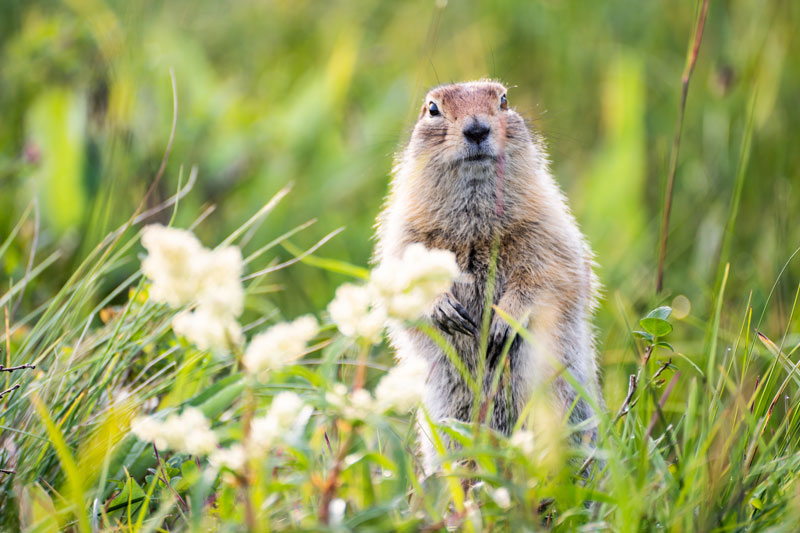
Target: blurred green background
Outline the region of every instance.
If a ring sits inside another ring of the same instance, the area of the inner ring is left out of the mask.
[[[253,248],[311,218],[319,221],[292,241],[305,248],[339,225],[347,228],[318,253],[364,266],[372,250],[373,222],[386,194],[393,154],[405,143],[426,89],[440,83],[485,77],[499,78],[510,86],[509,102],[548,138],[555,173],[595,250],[605,292],[597,322],[610,406],[625,393],[623,364],[635,360],[626,323],[651,306],[685,295],[692,311],[674,333],[684,351],[702,348],[702,322],[708,318],[736,177],[741,165],[744,187],[725,259],[731,263],[722,324],[737,332],[751,297],[756,319],[781,268],[800,243],[800,176],[800,68],[796,30],[800,25],[800,4],[793,1],[712,0],[697,66],[690,87],[677,175],[663,295],[655,296],[655,273],[663,189],[678,112],[681,76],[699,5],[692,1],[568,1],[431,2],[196,1],[2,0],[0,23],[0,243],[37,197],[40,216],[37,261],[56,248],[63,255],[28,291],[24,305],[30,309],[58,289],[91,247],[132,213],[154,177],[166,147],[172,116],[171,68],[175,71],[179,106],[177,132],[166,175],[150,206],[175,193],[182,166],[184,181],[193,165],[199,168],[198,184],[181,205],[176,224],[185,228],[211,203],[217,208],[196,230],[205,244],[216,244],[290,180],[296,186],[250,242]],[[285,316],[323,309],[344,277],[300,264],[274,277],[286,289],[275,297]],[[778,284],[762,329],[779,338],[787,324],[800,273],[800,260],[792,262]],[[1,265],[4,279],[22,278],[37,230],[31,215]],[[752,145],[741,150],[751,114]],[[133,259],[109,288],[138,267]]]

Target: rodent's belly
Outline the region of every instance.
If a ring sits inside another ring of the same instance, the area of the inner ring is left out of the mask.
[[[455,283],[451,291],[456,300],[468,311],[471,317],[476,324],[480,324],[482,319],[485,296],[485,282],[482,280],[478,280],[468,283]],[[497,301],[497,295],[495,295],[494,300]]]
[[[483,319],[484,307],[486,292],[486,284],[485,277],[480,277],[469,283],[455,283],[451,291],[456,300],[465,308],[474,322],[480,329]],[[461,358],[469,368],[476,370],[478,363],[480,339],[472,336],[456,333],[448,337]],[[496,283],[492,302],[496,304],[502,294],[502,283]]]

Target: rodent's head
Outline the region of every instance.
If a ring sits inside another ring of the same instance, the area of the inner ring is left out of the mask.
[[[531,139],[524,121],[509,105],[506,86],[494,81],[476,81],[436,87],[427,94],[411,138],[410,148],[413,159],[425,161],[426,165],[445,166],[450,170],[490,167],[530,146]]]

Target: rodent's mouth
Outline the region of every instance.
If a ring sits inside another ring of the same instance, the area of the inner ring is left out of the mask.
[[[462,158],[462,162],[470,162],[485,161],[489,160],[494,161],[498,158],[490,154],[484,153],[478,153]]]

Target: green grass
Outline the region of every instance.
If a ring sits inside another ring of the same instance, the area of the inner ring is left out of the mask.
[[[7,0],[0,13],[0,365],[0,470],[0,530],[337,530],[543,530],[797,531],[800,520],[800,371],[798,208],[800,66],[791,50],[800,13],[793,2],[710,1],[699,54],[692,48],[703,1],[679,5],[674,2],[456,2],[262,3],[179,0],[161,3]],[[531,403],[535,445],[526,455],[508,439],[473,424],[441,425],[435,434],[461,443],[438,475],[425,478],[420,471],[415,424],[425,413],[370,415],[366,421],[350,420],[325,397],[337,384],[353,385],[366,349],[366,387],[371,391],[394,362],[387,344],[364,347],[339,336],[324,310],[338,285],[367,278],[374,219],[385,193],[392,154],[405,141],[426,86],[488,75],[513,85],[509,100],[547,138],[556,176],[595,251],[604,292],[595,320],[606,410],[600,417],[597,446],[578,445],[547,408]],[[241,320],[248,339],[276,322],[311,312],[324,324],[309,355],[262,382],[249,381],[234,356],[205,353],[173,334],[170,325],[176,311],[151,302],[141,271],[140,227],[151,220],[193,229],[206,245],[237,244],[246,256],[246,307]],[[243,440],[248,416],[265,413],[277,392],[294,390],[314,412],[242,480],[227,471],[215,476],[204,458],[155,449],[129,433],[133,417],[150,411],[165,416],[191,406],[205,413],[224,446]],[[655,292],[661,239],[667,238],[662,293]],[[690,89],[682,101],[681,72],[692,72]],[[672,188],[669,225],[661,221]],[[147,217],[130,222],[137,205]],[[152,183],[163,161],[163,178]]]
[[[647,530],[794,530],[800,519],[800,488],[796,483],[800,457],[800,404],[796,336],[786,334],[774,341],[757,331],[760,310],[747,306],[732,318],[722,304],[729,270],[725,267],[713,316],[691,318],[698,334],[708,338],[707,350],[692,351],[671,340],[674,320],[665,306],[641,319],[641,331],[629,332],[637,359],[627,400],[601,414],[596,448],[573,442],[568,433],[582,431],[555,419],[547,406],[533,399],[529,411],[534,430],[533,448],[526,452],[479,424],[433,424],[444,467],[436,476],[424,477],[415,450],[414,416],[369,414],[365,420],[349,419],[325,398],[336,383],[352,384],[358,347],[324,327],[311,354],[258,383],[240,372],[236,359],[203,353],[173,336],[168,324],[174,312],[147,299],[147,285],[137,272],[105,298],[96,292],[102,278],[132,259],[139,235],[133,226],[96,249],[61,291],[19,321],[10,321],[3,337],[10,365],[29,363],[37,367],[6,373],[6,383],[21,385],[3,398],[3,467],[15,473],[3,474],[0,504],[4,528],[93,530],[98,528],[131,531],[220,529],[333,530],[506,530],[551,528],[624,531]],[[144,411],[168,412],[194,405],[209,418],[224,445],[243,439],[243,418],[262,412],[276,392],[293,389],[314,409],[309,419],[295,429],[243,478],[209,468],[206,458],[162,451],[158,459],[152,446],[129,433],[130,419]],[[248,306],[259,308],[259,303],[264,275],[248,281]],[[366,381],[371,388],[386,367],[370,363]],[[368,361],[385,360],[386,346],[372,346]],[[438,439],[446,435],[461,445],[457,450],[446,450]],[[249,228],[244,227],[226,242],[235,244]],[[261,320],[247,327],[248,335],[264,327]],[[123,296],[124,304],[109,306],[116,293]],[[497,489],[507,490],[511,504],[506,504]],[[740,324],[734,330],[723,329],[722,323]]]

